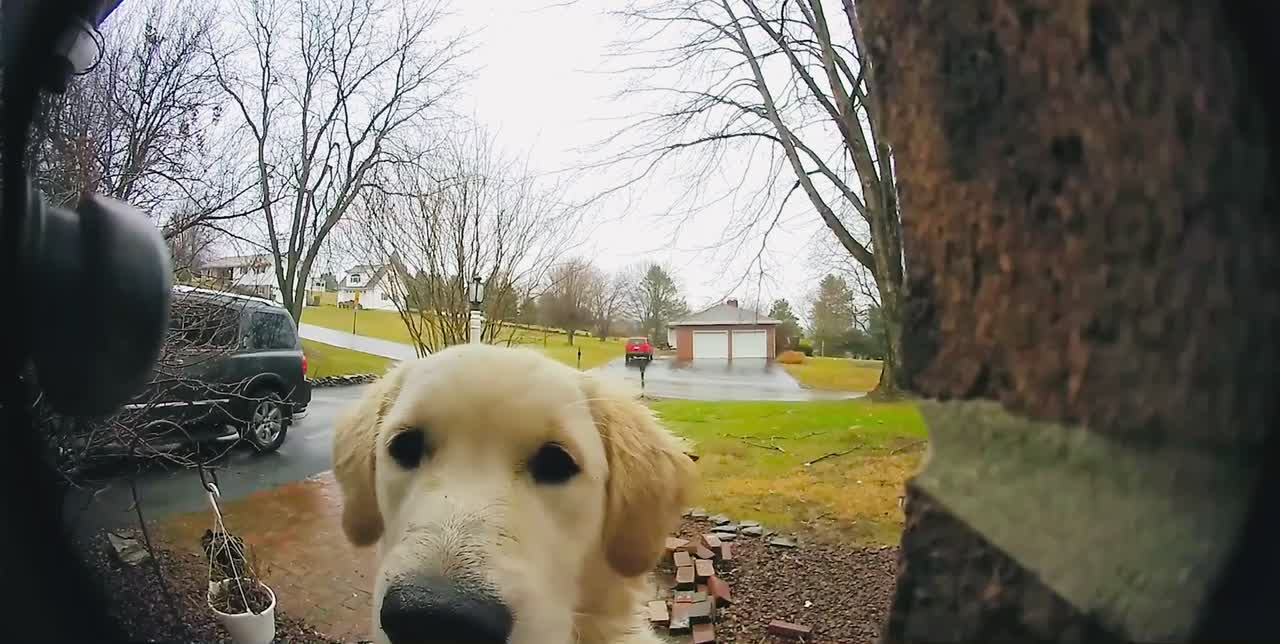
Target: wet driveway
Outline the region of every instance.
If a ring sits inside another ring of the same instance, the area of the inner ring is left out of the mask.
[[[863,393],[843,392],[824,392],[804,388],[778,364],[763,360],[704,360],[679,362],[672,358],[658,358],[644,369],[644,392],[651,397],[709,401],[726,400],[780,401],[834,400],[861,397]],[[620,358],[596,370],[626,380],[639,388],[641,384],[641,368],[639,364],[628,365]]]
[[[331,469],[331,444],[336,419],[341,410],[358,399],[365,387],[316,388],[307,417],[296,420],[279,452],[261,455],[239,447],[218,463],[222,495],[229,501],[249,496],[255,492],[311,477]],[[651,397],[699,400],[740,400],[797,401],[853,398],[863,394],[813,391],[800,386],[781,366],[763,361],[700,361],[696,363],[679,363],[671,359],[657,359],[645,371],[644,392]],[[152,518],[206,509],[207,505],[196,472],[190,470],[151,471],[140,476],[137,483],[145,512]],[[86,526],[124,526],[136,521],[127,484],[119,480],[89,499],[83,494],[69,503],[68,514],[83,519]],[[620,358],[596,370],[640,386],[640,366],[626,366]]]
[[[804,388],[778,364],[761,359],[677,361],[670,357],[657,359],[644,370],[644,392],[651,397],[709,401],[728,400],[789,401],[834,400],[862,397],[864,393],[816,391]],[[416,359],[415,349],[409,345],[306,324],[299,325],[299,334],[306,339],[398,360]],[[624,379],[638,388],[641,384],[639,363],[629,366],[620,358],[594,370]]]
[[[277,595],[282,610],[333,637],[345,641],[360,641],[369,635],[374,569],[372,548],[353,548],[340,533],[340,496],[330,471],[333,435],[338,414],[363,394],[365,386],[315,389],[307,417],[298,419],[290,428],[286,441],[275,454],[258,454],[247,448],[237,448],[216,463],[223,510],[228,528],[250,543],[264,579]],[[196,471],[180,469],[165,470],[157,467],[137,477],[138,498],[153,537],[175,549],[199,557],[200,538],[214,520]],[[80,537],[90,536],[98,530],[137,526],[137,520],[127,480],[117,480],[98,493],[77,492],[67,501],[66,517]]]
[[[298,419],[290,426],[285,442],[276,453],[259,454],[245,447],[236,447],[216,463],[220,491],[224,500],[233,501],[263,490],[308,478],[331,469],[332,438],[338,415],[349,405],[357,401],[365,386],[316,388],[306,417]],[[153,520],[176,514],[208,509],[208,501],[202,490],[197,472],[189,469],[156,467],[139,475],[136,484],[146,519]],[[79,527],[89,530],[102,527],[125,526],[136,523],[129,486],[127,480],[117,479],[94,495],[75,491],[67,504],[66,515]]]

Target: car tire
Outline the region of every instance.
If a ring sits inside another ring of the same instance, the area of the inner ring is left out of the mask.
[[[243,421],[242,438],[262,454],[277,451],[286,438],[289,422],[287,404],[276,391],[266,391],[250,396],[248,401],[246,417]]]

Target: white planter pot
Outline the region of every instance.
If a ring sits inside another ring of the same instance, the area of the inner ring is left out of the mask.
[[[207,600],[210,608],[221,625],[228,630],[235,644],[271,644],[275,637],[274,611],[276,604],[274,592],[265,584],[260,584],[270,596],[270,603],[266,610],[259,614],[246,613],[240,614],[226,614],[213,607],[213,598],[227,586],[232,584],[233,580],[228,579],[218,582],[210,582]]]

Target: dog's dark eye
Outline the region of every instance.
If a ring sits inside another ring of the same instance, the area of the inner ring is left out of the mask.
[[[580,472],[580,468],[566,450],[561,445],[554,443],[546,443],[534,454],[529,463],[529,471],[536,482],[547,484],[556,484],[565,482]]]
[[[421,430],[408,429],[399,432],[388,442],[388,453],[395,462],[403,468],[410,469],[417,467],[425,455],[428,447],[425,435]]]

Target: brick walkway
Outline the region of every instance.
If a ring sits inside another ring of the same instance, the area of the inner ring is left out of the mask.
[[[229,531],[244,538],[257,562],[260,573],[276,594],[280,609],[333,637],[353,642],[367,638],[370,631],[371,599],[375,570],[373,548],[354,549],[345,539],[340,528],[340,495],[330,472],[308,479],[257,493],[237,501],[223,504],[224,518]],[[199,537],[214,524],[209,510],[172,517],[158,524],[159,534],[175,550],[202,554]]]
[[[332,473],[326,472],[314,477],[250,495],[242,500],[222,504],[224,520],[229,531],[244,538],[263,578],[274,591],[281,610],[332,637],[352,642],[368,638],[372,613],[371,597],[375,572],[375,548],[355,548],[348,543],[340,530],[340,495]],[[174,516],[156,524],[158,537],[177,552],[189,552],[204,559],[199,539],[214,523],[209,510]],[[654,580],[654,597],[669,595],[672,579],[669,573]],[[670,638],[662,637],[667,642],[688,642],[688,638]]]

